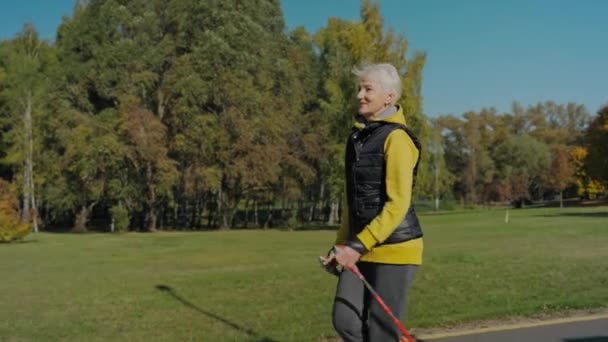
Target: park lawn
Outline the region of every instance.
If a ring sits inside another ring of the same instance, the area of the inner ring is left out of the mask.
[[[331,246],[335,232],[328,230],[303,231],[259,230],[221,232],[164,232],[152,234],[56,234],[42,233],[28,236],[24,242],[0,246],[0,341],[316,341],[334,336],[330,318],[332,294],[335,288],[335,278],[320,270],[315,258]],[[425,233],[425,261],[418,274],[410,298],[407,327],[424,328],[454,325],[479,320],[531,315],[608,306],[608,207],[593,208],[511,210],[509,224],[504,224],[504,210],[484,210],[421,215]]]

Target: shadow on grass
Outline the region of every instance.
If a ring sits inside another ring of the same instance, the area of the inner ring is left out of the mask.
[[[199,307],[190,302],[179,295],[169,286],[161,284],[155,286],[155,288],[162,292],[168,293],[168,294],[181,303],[191,309],[210,318],[214,319],[221,322],[230,327],[238,331],[245,333],[256,342],[278,342],[274,340],[267,337],[260,337],[258,333],[253,330],[239,325],[229,320]]]
[[[573,338],[564,339],[564,342],[608,342],[608,336],[595,336],[591,337]]]
[[[8,242],[3,242],[5,241],[0,242],[0,245],[16,245],[32,243],[38,243],[39,241],[35,239],[27,239],[23,240],[19,240]]]

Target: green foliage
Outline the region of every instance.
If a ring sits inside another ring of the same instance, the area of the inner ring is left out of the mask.
[[[292,210],[294,209],[288,211],[287,223],[287,227],[291,230],[292,230],[298,227],[299,223],[296,210]]]
[[[494,160],[496,161],[498,179],[509,183],[511,188],[511,193],[514,199],[526,198],[530,198],[530,188],[538,187],[542,185],[544,175],[551,163],[551,155],[549,147],[545,144],[536,140],[529,136],[523,136],[515,138],[513,136],[503,143],[497,146],[493,153]]]
[[[110,213],[112,217],[114,225],[115,230],[120,232],[124,232],[129,230],[130,219],[128,209],[121,204],[119,204],[114,206],[110,209]]]
[[[437,127],[442,133],[447,168],[457,177],[454,186],[455,196],[473,204],[490,201],[507,201],[516,198],[540,198],[563,191],[569,185],[575,183],[583,184],[588,182],[579,170],[576,183],[573,178],[574,160],[569,155],[568,151],[575,150],[581,143],[584,128],[589,116],[584,106],[573,103],[559,105],[550,100],[525,108],[517,103],[513,104],[512,112],[499,115],[494,109],[482,109],[479,113],[473,112],[466,113],[462,117],[446,116],[437,119]],[[577,168],[582,171],[582,164]]]
[[[584,106],[573,103],[561,105],[548,101],[525,108],[515,102],[511,112],[499,115],[493,108],[430,121],[424,116],[422,83],[427,54],[412,50],[404,34],[386,27],[378,0],[361,0],[360,20],[350,21],[332,18],[319,31],[310,33],[301,27],[286,33],[279,1],[115,0],[77,1],[73,15],[64,19],[53,45],[40,39],[30,24],[12,39],[0,42],[0,176],[10,179],[19,190],[26,216],[35,205],[49,228],[73,225],[75,230],[85,231],[92,214],[131,223],[133,229],[154,230],[164,225],[185,228],[231,226],[238,209],[255,203],[270,211],[298,203],[310,203],[307,219],[334,222],[344,185],[344,144],[356,112],[356,83],[352,68],[367,63],[391,63],[397,67],[403,82],[402,104],[407,122],[423,143],[415,200],[463,201],[468,205],[520,196],[539,197],[561,189],[571,181],[565,172],[545,172],[544,182],[538,171],[514,156],[531,139],[548,147],[554,168],[569,171],[559,145],[570,151],[582,145],[590,155],[576,159],[576,184],[590,198],[606,190],[597,182],[604,179],[602,113],[585,133],[589,115]]]
[[[452,188],[457,178],[448,168],[445,156],[445,150],[442,141],[442,127],[438,120],[431,120],[429,127],[429,133],[428,144],[425,152],[428,157],[429,168],[425,169],[421,169],[419,181],[415,184],[417,188],[415,193],[418,198],[433,198],[442,200],[441,206],[445,208],[445,201],[448,197],[452,197]]]
[[[365,0],[361,2],[361,21],[348,21],[330,17],[327,26],[315,33],[314,40],[320,51],[321,69],[320,109],[323,115],[318,123],[327,127],[329,134],[325,143],[328,148],[329,154],[322,164],[322,180],[329,186],[330,196],[334,201],[340,198],[343,190],[343,146],[351,127],[354,116],[357,112],[356,91],[356,80],[352,73],[353,67],[368,63],[391,63],[396,67],[402,78],[403,92],[401,101],[408,124],[423,143],[423,151],[419,170],[429,170],[431,157],[426,151],[429,134],[427,121],[422,112],[422,97],[421,93],[422,73],[426,57],[424,53],[416,52],[409,59],[407,55],[409,44],[403,35],[397,35],[392,28],[386,31],[378,2]],[[422,195],[431,195],[430,189],[433,179],[426,171],[419,172],[418,183]]]

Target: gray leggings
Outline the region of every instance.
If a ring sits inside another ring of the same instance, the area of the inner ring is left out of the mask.
[[[352,272],[343,271],[340,275],[335,296],[333,310],[333,326],[344,342],[381,342],[398,341],[401,335],[399,330],[392,320],[366,289],[363,283]],[[364,276],[391,310],[395,316],[401,319],[406,315],[404,314],[408,291],[414,278],[417,269],[417,265],[395,265],[361,262],[356,265]]]

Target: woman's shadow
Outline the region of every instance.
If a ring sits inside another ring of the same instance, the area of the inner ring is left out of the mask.
[[[162,292],[163,292],[168,294],[181,303],[186,306],[201,314],[219,321],[234,329],[246,334],[256,342],[278,342],[274,340],[267,337],[262,337],[257,333],[251,329],[241,326],[227,319],[210,312],[198,307],[192,303],[182,297],[175,292],[172,287],[165,285],[161,284],[154,287]]]

